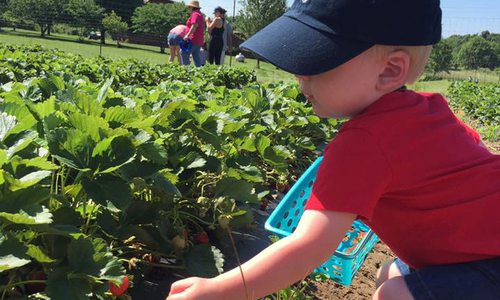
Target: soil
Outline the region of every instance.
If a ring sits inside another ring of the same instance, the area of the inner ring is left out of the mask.
[[[493,142],[485,141],[486,146],[489,148],[491,152],[498,154],[500,154],[500,141]]]
[[[394,256],[390,249],[386,245],[381,242],[379,242],[367,257],[363,265],[354,278],[350,286],[344,286],[331,280],[327,280],[322,282],[317,282],[310,280],[307,294],[314,299],[323,300],[359,300],[370,299],[376,290],[375,283],[376,273],[379,267],[383,265],[386,261],[391,260]]]

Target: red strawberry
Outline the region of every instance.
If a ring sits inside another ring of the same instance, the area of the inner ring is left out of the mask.
[[[260,206],[260,210],[265,211],[267,208],[269,201],[270,200],[264,199],[261,202]]]
[[[33,294],[37,293],[42,292],[46,289],[46,284],[44,283],[29,283],[25,286],[27,294]],[[42,271],[32,271],[28,276],[28,280],[45,280],[47,279],[47,275]]]
[[[127,275],[125,275],[121,284],[118,286],[111,282],[109,282],[110,287],[109,289],[112,294],[116,297],[118,297],[124,294],[127,290],[130,284],[129,279]]]
[[[202,244],[207,244],[209,243],[209,239],[207,233],[203,231],[194,235],[194,238],[197,243]]]

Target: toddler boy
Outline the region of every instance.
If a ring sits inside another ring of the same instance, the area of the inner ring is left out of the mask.
[[[406,89],[404,84],[414,82],[422,72],[433,45],[441,38],[441,11],[437,0],[297,0],[289,11],[247,41],[242,46],[281,68],[296,75],[302,91],[311,103],[315,113],[321,117],[348,118],[336,137],[326,148],[312,193],[298,227],[292,235],[272,245],[242,266],[244,282],[238,268],[211,279],[189,278],[172,284],[169,300],[188,299],[257,299],[285,287],[303,278],[330,257],[355,218],[363,219],[400,259],[385,266],[378,272],[378,288],[372,299],[500,299],[500,156],[492,154],[484,147],[478,134],[458,120],[450,110],[446,101],[440,94],[418,93]]]

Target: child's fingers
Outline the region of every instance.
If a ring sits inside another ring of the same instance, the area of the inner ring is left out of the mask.
[[[172,295],[180,293],[184,291],[194,284],[194,280],[193,282],[193,278],[187,278],[173,283],[171,286],[170,292],[169,295]]]

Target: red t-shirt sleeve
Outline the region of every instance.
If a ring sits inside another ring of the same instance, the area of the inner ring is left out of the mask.
[[[202,18],[201,14],[193,13],[192,13],[188,19],[187,24],[186,24],[188,28],[187,27],[188,32],[189,30],[193,24],[198,24],[199,27],[200,21],[201,17]]]
[[[334,140],[330,143],[325,151],[323,160],[318,170],[316,179],[306,209],[339,211],[356,214],[360,217],[370,220],[377,202],[386,190],[392,179],[392,172],[388,161],[382,152],[376,140],[369,132],[359,129],[348,129],[340,132]]]
[[[476,131],[466,124],[459,119],[455,116],[455,118],[459,124],[461,124],[463,128],[464,128],[467,133],[468,134],[477,142],[475,143],[480,143],[481,141],[481,137]]]

